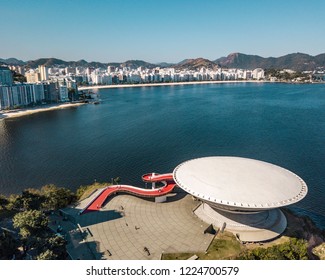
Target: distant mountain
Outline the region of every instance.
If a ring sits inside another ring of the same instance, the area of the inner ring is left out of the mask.
[[[175,65],[175,63],[160,62],[158,63],[154,63],[158,66],[164,68],[171,67]]]
[[[176,69],[181,69],[198,70],[202,68],[202,67],[211,69],[215,69],[218,68],[218,64],[217,63],[204,58],[198,58],[194,59],[186,59],[173,66]]]
[[[44,65],[48,67],[53,66],[63,66],[67,63],[64,61],[59,59],[53,58],[39,58],[41,59],[27,61],[27,62],[26,66],[29,68],[36,68],[40,65]]]
[[[48,67],[69,67],[67,66],[74,67],[80,66],[83,67],[93,67],[97,68],[101,67],[103,68],[107,67],[107,64],[96,62],[88,62],[84,60],[74,61],[65,61],[60,59],[54,58],[39,58],[41,59],[27,61],[26,67],[31,68],[36,68],[40,65],[44,65]]]
[[[24,61],[16,59],[17,58],[12,58],[4,59],[0,58],[0,63],[6,64],[9,65],[24,65],[25,63]]]
[[[319,67],[325,69],[325,53],[314,56],[301,53],[295,53],[289,54],[279,57],[269,57],[265,58],[257,55],[249,55],[241,53],[231,53],[226,57],[222,57],[213,61],[203,58],[187,59],[175,64],[162,62],[154,64],[141,60],[129,60],[123,63],[115,62],[108,63],[94,62],[87,62],[86,60],[70,61],[66,61],[55,58],[42,58],[25,62],[16,58],[0,59],[0,64],[17,65],[24,65],[28,68],[36,68],[40,65],[45,65],[48,67],[77,67],[79,66],[84,67],[107,68],[108,65],[122,68],[124,67],[128,67],[132,69],[136,69],[141,66],[146,68],[165,67],[173,67],[179,70],[183,69],[198,70],[203,67],[206,68],[215,69],[219,67],[249,69],[261,68],[266,69],[291,69],[300,71],[309,70],[314,70]]]
[[[325,64],[325,53],[321,54],[320,54],[314,57],[317,64],[318,65],[323,65],[324,68]]]
[[[321,54],[316,56],[311,56],[307,54],[299,53],[295,53],[275,58],[276,57],[272,57],[264,58],[260,56],[254,55],[248,55],[240,53],[230,53],[227,57],[223,57],[213,61],[218,64],[222,67],[232,68],[253,69],[257,68],[270,69],[272,68],[277,69],[291,69],[299,71],[309,70],[313,70],[319,67],[325,67],[325,54]]]
[[[146,62],[142,60],[129,60],[125,62],[120,64],[120,67],[128,67],[132,69],[135,69],[139,67],[152,68],[158,67],[157,66],[157,65]]]
[[[58,66],[65,67],[79,67],[77,66],[86,67],[103,68],[107,68],[108,65],[118,67],[130,67],[131,69],[135,69],[141,66],[148,68],[153,68],[158,66],[141,60],[129,60],[125,62],[121,63],[115,63],[117,62],[111,63],[89,62],[85,60],[73,61],[66,61],[54,58],[42,58],[40,59],[28,61],[26,66],[30,68],[36,68],[40,65],[44,65],[48,67]]]

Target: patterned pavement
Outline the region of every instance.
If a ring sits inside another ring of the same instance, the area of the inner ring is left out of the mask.
[[[199,204],[189,195],[173,193],[168,196],[167,202],[159,203],[129,195],[116,195],[109,199],[101,210],[79,216],[80,207],[65,209],[66,212],[75,219],[74,223],[79,223],[84,232],[83,236],[75,230],[69,229],[70,245],[68,249],[71,256],[75,259],[106,259],[123,260],[160,259],[162,252],[204,252],[212,240],[214,235],[204,234],[204,230],[209,226],[194,215],[192,210]]]

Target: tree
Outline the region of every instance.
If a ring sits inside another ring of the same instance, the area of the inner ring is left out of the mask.
[[[55,235],[54,235],[47,240],[47,245],[48,249],[52,251],[56,256],[56,259],[66,259],[67,255],[66,249],[66,245],[67,243],[65,239],[59,236]]]
[[[27,82],[27,80],[25,76],[15,71],[10,71],[12,72],[14,81],[21,82],[19,83],[23,83]]]
[[[32,235],[36,235],[37,236],[43,232],[47,227],[49,221],[47,217],[41,211],[37,210],[28,210],[28,211],[17,213],[13,218],[13,223],[14,227],[19,229],[20,231],[20,235],[23,237],[28,237]]]
[[[67,258],[66,245],[67,244],[66,240],[62,237],[52,233],[48,232],[47,233],[42,236],[43,237],[38,238],[34,245],[33,250],[34,248],[37,253],[37,259],[41,258],[46,259],[46,257],[50,257],[53,259],[62,259],[62,260]]]
[[[21,197],[22,197],[21,195],[13,194],[11,194],[8,199],[7,209],[8,208],[10,210],[21,210],[23,207],[22,201]]]
[[[308,245],[306,241],[304,240],[295,238],[291,238],[289,243],[284,243],[286,244],[279,245],[279,251],[283,254],[286,259],[295,260],[306,260],[308,259],[308,255],[307,251]]]
[[[21,240],[23,248],[24,254],[31,248],[40,242],[38,240],[40,236],[44,235],[45,230],[46,231],[49,220],[41,211],[35,210],[28,210],[28,211],[17,213],[13,218],[13,226],[19,229],[19,233],[21,237]]]
[[[290,238],[291,239],[287,242],[267,248],[257,248],[253,250],[248,250],[242,253],[239,257],[239,259],[254,260],[307,260],[308,258],[307,247],[308,245],[306,241],[302,239]]]
[[[42,204],[42,207],[47,210],[56,210],[60,208],[63,208],[67,206],[76,200],[76,195],[71,191],[65,188],[60,188],[54,185],[46,185],[41,188],[41,192],[44,196],[44,200]]]
[[[39,210],[43,200],[45,199],[43,197],[39,190],[33,189],[27,189],[23,191],[20,200],[21,198],[21,204],[23,209],[26,210]]]
[[[38,261],[39,260],[56,260],[57,258],[57,257],[54,253],[54,252],[48,249],[47,250],[41,253],[36,257]]]

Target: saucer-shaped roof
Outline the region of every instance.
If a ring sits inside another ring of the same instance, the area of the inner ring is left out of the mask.
[[[306,196],[307,192],[307,185],[300,177],[288,170],[273,164],[257,160],[237,157],[230,157],[216,156],[193,159],[180,164],[174,170],[173,175],[174,179],[178,186],[194,196],[213,204],[228,208],[240,210],[243,209],[248,210],[252,209],[259,210],[275,208],[292,204],[298,202]]]

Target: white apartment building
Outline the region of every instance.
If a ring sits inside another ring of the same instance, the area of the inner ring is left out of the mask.
[[[49,78],[48,73],[48,69],[47,67],[43,65],[39,65],[38,69],[40,74],[41,81],[47,81]]]
[[[264,79],[265,75],[264,74],[264,70],[261,68],[257,68],[253,70],[252,73],[252,78],[257,80]]]

